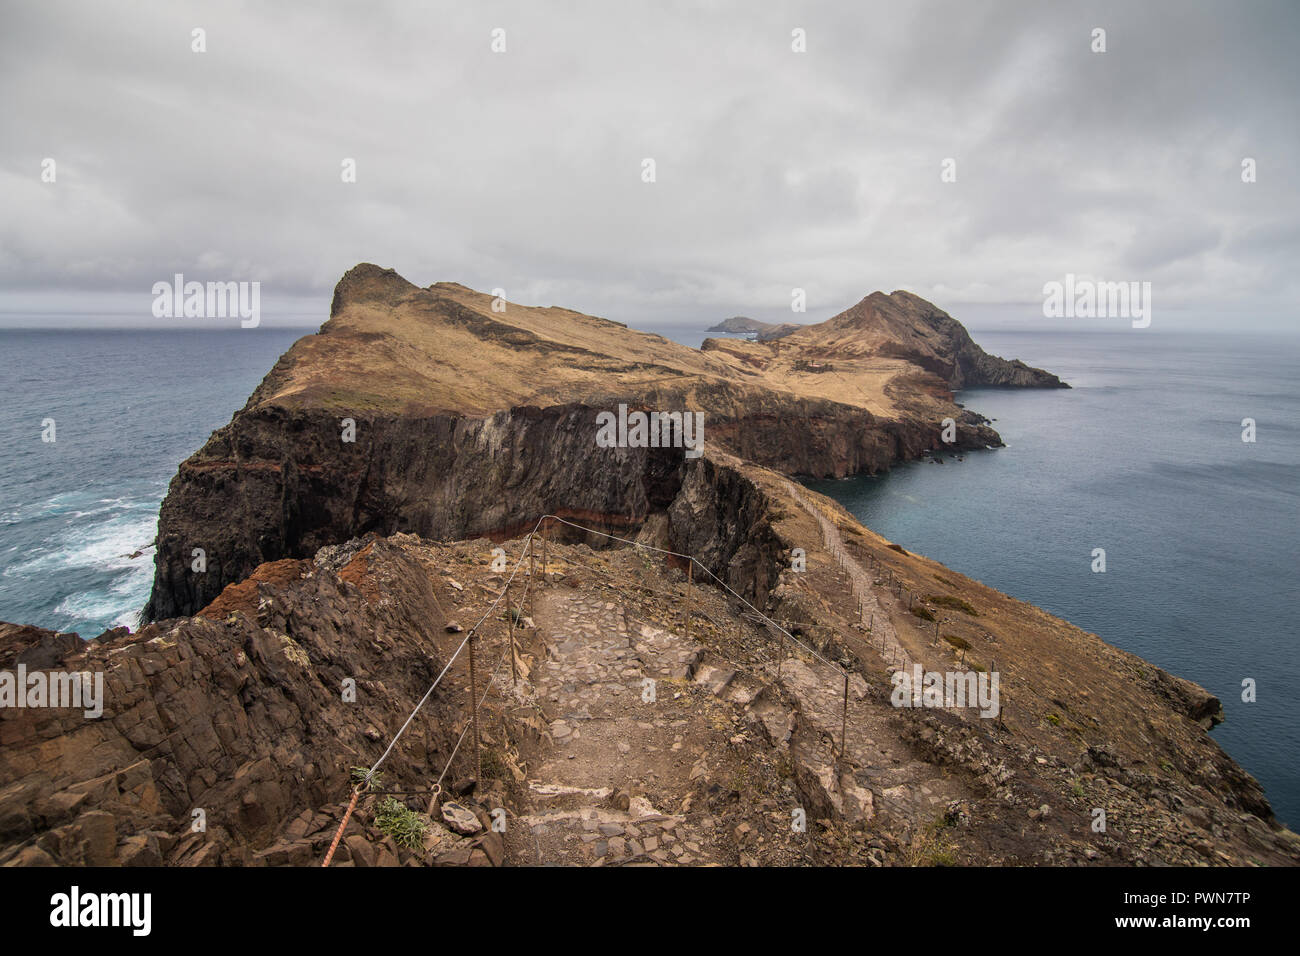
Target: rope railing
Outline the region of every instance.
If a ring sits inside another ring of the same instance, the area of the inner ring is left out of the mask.
[[[351,801],[324,861],[321,867],[328,867],[361,793],[368,789],[379,767],[388,757],[396,744],[465,648],[470,647],[471,669],[473,665],[473,641],[478,630],[507,595],[509,588],[531,547],[532,539],[543,519],[539,519],[538,523],[527,537],[526,544],[501,591],[478,620],[470,629],[428,689],[420,699],[381,755],[353,789]],[[500,661],[482,696],[475,704],[470,720],[466,725],[432,792],[436,801],[441,783],[466,733],[472,726],[477,734],[478,711],[495,683],[495,678],[500,669]],[[513,660],[514,622],[508,620],[508,650]],[[509,619],[509,606],[507,601],[507,616]]]
[[[524,591],[518,606],[518,619],[513,618],[508,598],[509,589],[526,558],[535,559],[534,540],[540,528],[549,530],[549,522],[555,522],[582,532],[689,562],[687,571],[697,566],[724,590],[747,608],[761,622],[781,636],[783,656],[785,639],[825,666],[842,669],[844,681],[844,713],[841,731],[841,756],[844,749],[850,670],[843,665],[832,662],[761,611],[693,556],[583,526],[557,515],[547,514],[541,517],[524,539],[524,546],[500,592],[469,631],[378,758],[352,790],[351,800],[322,866],[328,867],[355,808],[360,794],[368,790],[378,770],[464,650],[469,646],[471,674],[474,666],[474,639],[479,629],[498,606],[505,602],[508,635],[504,653],[510,657],[512,674],[516,684],[514,631],[522,614],[534,569],[530,563]],[[472,689],[473,709],[437,780],[431,789],[430,813],[441,791],[441,786],[469,731],[473,728],[478,748],[478,712],[496,685],[496,680],[506,659],[503,654],[480,696]],[[548,540],[543,529],[542,580],[546,582],[547,564],[545,546]],[[688,589],[694,576],[688,575]],[[687,611],[689,632],[689,616],[695,609]]]
[[[830,667],[840,666],[828,660],[812,648],[804,644],[740,595],[694,556],[652,546],[630,539],[587,528],[557,516],[547,515],[542,520],[550,518],[581,531],[628,544],[646,550],[675,557],[692,562],[724,589],[748,608],[765,623],[779,631],[810,655]]]
[[[381,756],[369,770],[361,783],[368,785],[379,767],[390,754],[397,741],[402,735],[436,688],[461,652],[473,639],[478,629],[507,594],[509,586],[521,566],[524,556],[522,551],[501,592],[479,619],[470,629],[441,672],[417,704],[402,726],[394,736]],[[528,543],[544,519],[539,519],[538,524],[528,536]]]

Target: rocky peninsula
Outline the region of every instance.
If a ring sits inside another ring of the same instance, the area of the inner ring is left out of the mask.
[[[1067,387],[1049,372],[985,354],[955,319],[909,292],[873,293],[839,315],[767,342],[709,339],[699,351],[568,309],[518,306],[449,282],[420,289],[392,271],[360,264],[337,283],[328,323],[289,348],[231,422],[181,465],[160,512],[154,589],[140,629],[81,642],[34,627],[0,626],[0,666],[103,672],[107,691],[100,719],[69,710],[0,710],[0,863],[318,865],[344,816],[358,768],[371,768],[439,672],[448,672],[384,763],[383,780],[362,793],[332,865],[858,864],[863,865],[1295,864],[1300,840],[1276,822],[1260,788],[1207,734],[1222,712],[1209,693],[1062,621],[883,539],[793,477],[875,473],[934,449],[998,447],[998,434],[953,396],[963,386]],[[1000,677],[997,714],[960,706],[898,706],[899,675],[959,671]],[[695,458],[669,443],[597,442],[598,416],[702,412],[703,452]],[[482,696],[478,749],[466,744],[472,684]],[[479,620],[477,673],[457,650]],[[391,824],[394,799],[416,822],[412,840]],[[512,581],[510,610],[496,599]]]

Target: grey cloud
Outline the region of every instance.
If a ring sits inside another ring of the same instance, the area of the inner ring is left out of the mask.
[[[337,276],[360,260],[390,265],[420,284],[449,279],[630,321],[708,321],[738,313],[787,319],[791,287],[808,289],[810,319],[830,314],[875,289],[909,288],[958,313],[963,303],[1033,303],[1045,281],[1069,271],[1157,282],[1164,302],[1285,311],[1296,304],[1297,211],[1294,42],[1300,17],[1293,3],[989,3],[934,2],[825,5],[528,3],[247,6],[174,3],[9,5],[0,39],[0,78],[9,94],[0,122],[0,311],[78,296],[141,294],[171,274],[260,280],[269,298],[317,301],[323,318]],[[506,28],[509,53],[489,53],[491,28]],[[1241,157],[1259,160],[1259,182],[1240,182]],[[1108,53],[1089,52],[1092,27],[1107,28]],[[808,54],[790,53],[790,30],[808,30]],[[208,53],[190,53],[190,29],[207,29]],[[39,182],[43,157],[58,160],[58,183]],[[342,158],[357,159],[358,183],[339,182]],[[658,182],[640,182],[642,158],[657,159]],[[940,183],[940,162],[957,159],[958,182]]]

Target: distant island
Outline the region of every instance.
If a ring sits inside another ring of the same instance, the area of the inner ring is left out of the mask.
[[[773,324],[742,316],[734,316],[706,330],[710,334],[725,334],[753,336],[756,341],[769,341],[783,337],[801,328],[799,324],[789,323]]]

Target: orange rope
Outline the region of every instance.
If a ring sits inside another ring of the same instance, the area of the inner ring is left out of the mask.
[[[322,868],[328,868],[346,827],[357,803],[360,793],[360,788],[353,790],[352,798],[343,818],[341,824],[322,864]]]

